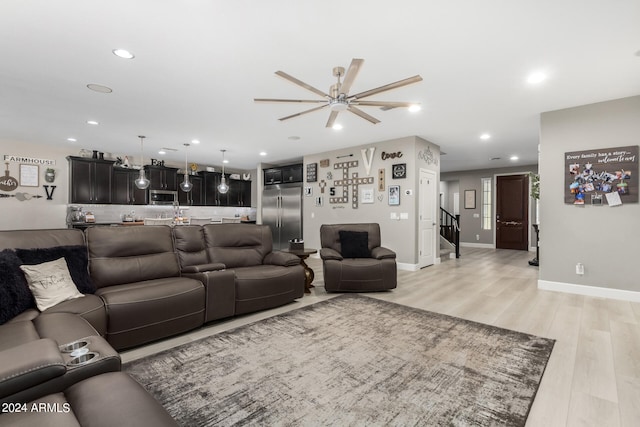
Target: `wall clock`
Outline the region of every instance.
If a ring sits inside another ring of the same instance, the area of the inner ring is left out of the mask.
[[[401,179],[406,178],[406,163],[402,164],[398,164],[392,165],[392,178],[395,179]]]

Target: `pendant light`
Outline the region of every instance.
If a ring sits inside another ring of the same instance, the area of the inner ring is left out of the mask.
[[[222,149],[224,150],[221,150],[223,159],[222,172],[222,176],[220,184],[217,187],[218,191],[222,194],[226,194],[229,190],[229,186],[227,185],[225,176],[224,171],[224,167],[225,159],[224,154],[226,150]]]
[[[183,182],[180,183],[180,187],[183,192],[188,192],[192,190],[193,186],[189,179],[188,169],[187,154],[188,148],[191,144],[186,143],[182,145],[186,146],[185,147],[185,163],[184,178]]]
[[[140,167],[139,176],[134,182],[137,188],[141,189],[145,189],[149,187],[150,183],[149,179],[146,178],[144,169],[143,150],[143,142],[146,136],[139,136],[140,140],[141,150],[141,163]]]

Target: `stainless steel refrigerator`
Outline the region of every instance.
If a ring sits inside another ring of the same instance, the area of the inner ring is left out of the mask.
[[[272,232],[274,249],[283,249],[288,248],[288,241],[295,238],[302,238],[302,184],[276,184],[265,186],[262,195],[262,223],[270,226]]]

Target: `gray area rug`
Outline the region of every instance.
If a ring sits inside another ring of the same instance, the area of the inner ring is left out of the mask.
[[[139,381],[169,412],[183,426],[229,426],[233,425],[304,426],[394,425],[399,426],[489,426],[498,425],[523,426],[554,344],[551,340],[408,307],[354,294],[341,296],[225,332],[126,364],[123,369]]]

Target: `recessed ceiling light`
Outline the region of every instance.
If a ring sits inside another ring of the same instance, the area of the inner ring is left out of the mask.
[[[97,125],[100,123],[94,120],[89,120],[85,123],[92,125]]]
[[[409,112],[417,112],[421,110],[421,106],[417,104],[415,104],[408,107]]]
[[[128,51],[124,49],[114,49],[112,52],[117,56],[121,58],[128,59],[132,59],[136,56],[135,55]]]
[[[332,128],[335,130],[339,130],[343,129],[343,126],[340,124],[337,123],[332,126]]]
[[[158,154],[163,155],[167,154],[166,153],[166,151],[165,151],[161,149],[161,150],[158,151]]]
[[[546,73],[539,71],[532,73],[528,75],[527,79],[527,83],[532,84],[537,84],[541,83],[547,79],[547,77]]]
[[[487,133],[484,133],[480,135],[480,139],[485,140],[487,140],[491,138],[491,135]]]
[[[267,154],[267,153],[263,151],[258,154],[261,156],[266,156]]]
[[[113,91],[112,89],[106,86],[97,84],[89,84],[88,83],[87,88],[96,92],[103,93],[112,93]]]
[[[199,140],[195,139],[194,139],[190,142],[193,144],[199,144],[200,142]]]
[[[519,157],[515,155],[511,156],[510,159],[511,161],[515,161],[519,159]]]
[[[68,138],[67,137],[67,141],[72,142],[77,142],[77,139],[75,138],[70,138],[72,137]]]

